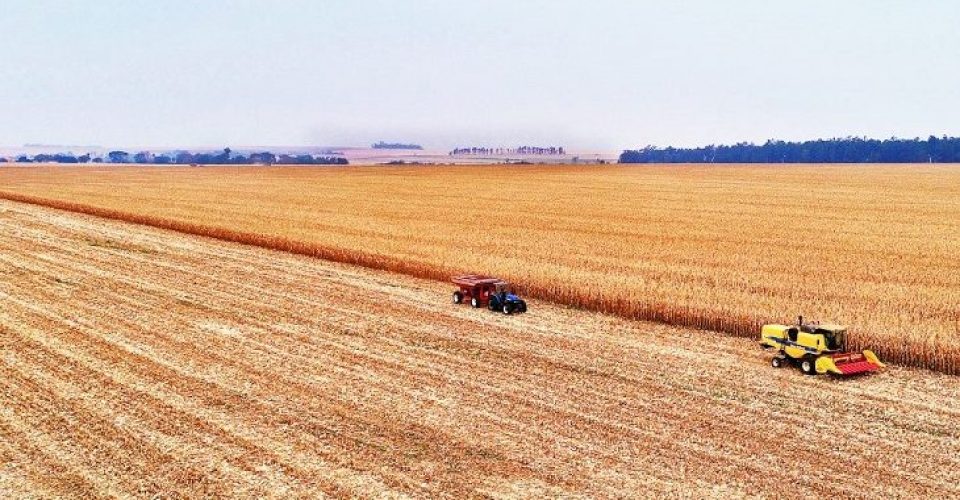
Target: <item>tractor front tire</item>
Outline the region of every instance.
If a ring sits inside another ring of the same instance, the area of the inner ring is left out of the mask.
[[[463,300],[463,298],[462,294],[458,291],[457,291],[453,293],[452,300],[454,304],[461,304]]]
[[[509,304],[505,304],[502,306],[502,310],[503,314],[508,315],[512,314],[513,310],[511,306]]]
[[[471,306],[474,308],[479,308],[480,306],[479,300],[475,297],[471,298]]]
[[[527,306],[525,302],[526,301],[521,301],[518,306],[517,311],[521,313],[526,313],[527,311]]]
[[[800,367],[802,372],[806,375],[816,375],[815,360],[810,358],[806,358],[801,361]]]

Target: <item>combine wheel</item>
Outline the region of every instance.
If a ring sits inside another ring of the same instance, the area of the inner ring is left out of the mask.
[[[474,308],[479,308],[480,306],[479,300],[475,297],[471,298],[471,306]]]
[[[785,360],[778,356],[776,356],[772,358],[771,363],[772,367],[777,368],[781,368],[783,365]]]
[[[454,304],[461,304],[463,299],[463,298],[462,294],[458,291],[457,291],[453,293],[453,295],[452,299]]]
[[[814,359],[810,358],[806,358],[801,361],[800,369],[803,373],[807,375],[816,375],[815,363]]]

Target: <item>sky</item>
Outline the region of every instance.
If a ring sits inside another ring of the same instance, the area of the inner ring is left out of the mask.
[[[617,150],[648,145],[673,146],[842,136],[897,137],[960,135],[960,2],[949,0],[742,1],[516,0],[375,1],[371,0],[0,0],[0,145],[42,144],[163,147],[204,147],[270,145],[362,146],[378,140],[416,142],[437,149],[464,146],[560,145],[583,151]]]

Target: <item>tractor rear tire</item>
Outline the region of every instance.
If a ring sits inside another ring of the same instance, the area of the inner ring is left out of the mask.
[[[800,366],[802,372],[806,375],[816,375],[815,360],[808,358],[802,360]]]
[[[471,298],[471,306],[474,308],[479,308],[480,306],[479,300],[475,297]]]
[[[453,297],[452,299],[454,304],[461,304],[463,300],[463,298],[462,294],[458,291],[453,293]]]

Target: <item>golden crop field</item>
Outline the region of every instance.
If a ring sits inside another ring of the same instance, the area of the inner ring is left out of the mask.
[[[507,316],[450,304],[448,284],[20,203],[0,201],[0,497],[7,498],[358,498],[520,498],[713,497],[952,498],[960,495],[960,378],[921,370],[895,367],[873,376],[840,382],[824,377],[805,377],[796,370],[774,370],[753,340],[635,321],[534,301],[527,315]]]
[[[761,322],[791,320],[797,316],[849,324],[852,348],[872,348],[888,361],[960,374],[960,168],[947,165],[706,166],[569,166],[254,168],[0,167],[0,190],[6,198],[48,203],[82,211],[438,279],[460,271],[491,273],[511,279],[531,296],[624,316],[755,337]]]

